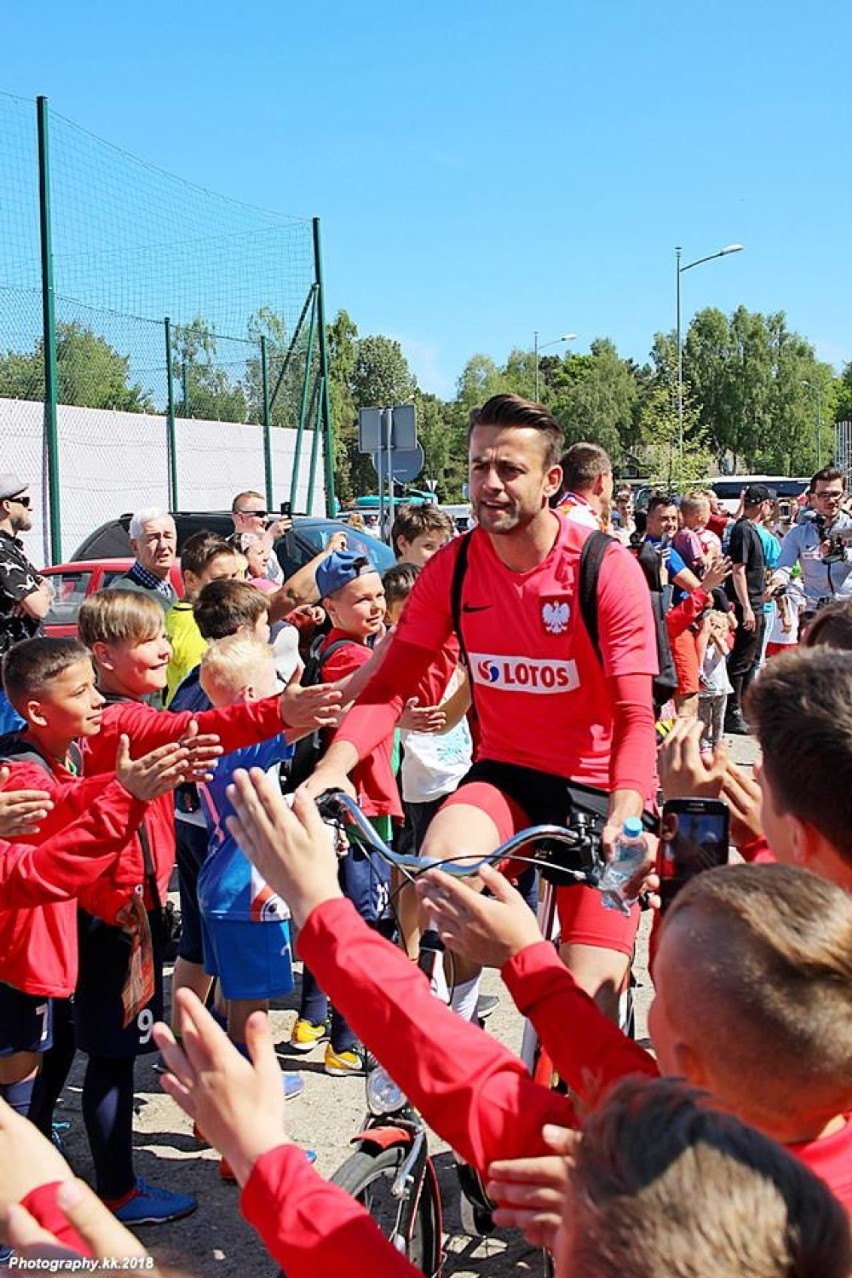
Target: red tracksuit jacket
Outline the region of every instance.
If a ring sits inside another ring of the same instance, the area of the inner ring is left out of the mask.
[[[119,735],[128,734],[134,759],[183,736],[194,718],[201,733],[218,733],[225,753],[281,732],[280,702],[277,695],[260,701],[197,713],[171,714],[130,700],[105,706],[101,733],[85,742],[83,754],[88,775],[83,781],[52,760],[52,774],[34,762],[9,760],[10,788],[47,790],[56,806],[40,824],[40,832],[23,841],[40,845],[91,811],[93,805],[111,806],[110,775],[114,771]],[[66,996],[74,991],[77,969],[76,903],[111,924],[137,885],[145,883],[142,849],[138,836],[131,833],[103,873],[75,882],[74,899],[58,900],[35,910],[0,908],[0,979],[30,993]],[[161,899],[165,897],[175,857],[174,800],[168,793],[147,806],[144,821]],[[146,887],[146,906],[153,906]],[[0,892],[0,907],[6,905]],[[122,814],[112,813],[117,822]]]

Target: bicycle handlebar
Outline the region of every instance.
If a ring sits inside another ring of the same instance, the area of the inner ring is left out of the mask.
[[[485,865],[491,865],[517,855],[518,850],[530,844],[538,844],[529,860],[544,867],[550,866],[561,880],[566,877],[572,883],[596,886],[604,864],[599,837],[583,825],[579,830],[553,824],[536,825],[520,831],[488,854],[463,856],[447,861],[415,855],[397,853],[381,838],[354,800],[342,791],[330,791],[319,798],[318,805],[322,817],[340,823],[341,811],[356,828],[360,841],[389,865],[419,874],[434,867],[457,877],[474,876]],[[552,848],[540,846],[544,841],[569,848],[579,855],[580,865],[577,869],[555,861]]]

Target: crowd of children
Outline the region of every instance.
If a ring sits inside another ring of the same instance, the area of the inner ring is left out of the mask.
[[[701,874],[673,902],[656,937],[650,1055],[607,1019],[544,940],[526,901],[497,871],[484,871],[485,894],[434,869],[406,889],[359,851],[339,852],[305,790],[286,795],[300,740],[318,759],[342,713],[383,658],[383,635],[398,623],[421,569],[455,534],[450,517],[428,505],[402,507],[389,535],[398,561],[382,578],[369,560],[336,546],[315,565],[318,611],[301,609],[270,634],[268,593],[255,585],[262,547],[199,532],[182,547],[184,597],[168,610],[143,593],[117,589],[91,596],[80,609],[79,639],[25,639],[3,658],[4,691],[27,726],[0,741],[0,1156],[30,1167],[0,1175],[0,1236],[35,1256],[47,1230],[79,1256],[144,1255],[101,1219],[53,1148],[53,1114],[77,1051],[86,1055],[82,1108],[98,1197],[122,1225],[162,1223],[191,1213],[196,1200],[138,1177],[132,1151],[135,1058],[160,1049],[165,1087],[222,1155],[221,1174],[242,1186],[242,1209],[291,1278],[347,1269],[356,1274],[411,1278],[414,1267],[378,1233],[363,1208],[323,1181],[280,1130],[280,1102],[302,1091],[300,1075],[279,1070],[265,1023],[269,1002],[293,990],[292,922],[304,973],[291,1047],[306,1054],[322,1044],[327,1075],[361,1074],[374,1053],[440,1136],[488,1180],[498,1223],[517,1225],[555,1252],[558,1273],[603,1278],[733,1272],[847,1278],[852,1270],[852,849],[847,795],[851,792],[852,613],[828,608],[809,633],[809,649],[773,659],[744,702],[764,755],[757,782],[742,774],[719,748],[729,686],[725,667],[737,625],[721,591],[692,618],[700,678],[698,721],[684,720],[663,745],[659,767],[665,794],[724,796],[732,809],[732,837],[749,864]],[[417,850],[434,813],[467,772],[475,752],[468,676],[456,647],[441,653],[440,705],[425,680],[393,731],[350,774],[357,803],[381,835]],[[475,984],[437,1000],[411,961],[424,915],[458,957],[495,967],[571,1090],[568,1096],[538,1086],[517,1059],[477,1025]],[[719,557],[703,493],[683,500],[680,549],[714,586]],[[167,1029],[164,977],[165,904],[176,865],[182,920]],[[584,1130],[570,1157],[554,1151],[552,1126]],[[551,1206],[528,1205],[531,1182]],[[244,581],[238,551],[255,563]],[[153,704],[166,688],[168,710]]]

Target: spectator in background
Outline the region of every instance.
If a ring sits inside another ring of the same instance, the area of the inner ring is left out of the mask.
[[[250,533],[258,536],[263,540],[267,555],[267,567],[266,576],[278,586],[283,585],[284,577],[283,571],[273,551],[274,541],[292,529],[292,519],[288,516],[272,517],[266,507],[266,500],[258,491],[247,490],[236,495],[233,500],[231,510],[235,533]]]
[[[705,492],[691,492],[683,496],[680,507],[681,527],[673,539],[673,544],[687,565],[696,575],[701,576],[706,566],[721,554],[721,540],[707,528],[707,522],[710,517],[710,504]]]
[[[608,527],[613,489],[613,473],[611,460],[603,448],[593,443],[580,442],[571,446],[562,457],[561,464],[563,475],[561,489],[555,505],[558,512],[570,520],[592,528],[605,531]]]
[[[176,602],[177,596],[170,579],[177,553],[177,538],[175,522],[170,514],[160,508],[150,507],[137,512],[132,518],[128,530],[129,538],[135,561],[128,572],[114,579],[106,589],[132,590],[152,596],[166,610]]]
[[[719,498],[712,488],[704,490],[709,503],[710,511],[706,525],[707,529],[719,539],[720,546],[724,543],[731,520],[728,514],[722,505]]]
[[[245,533],[234,533],[229,542],[245,560],[247,565],[246,581],[267,593],[276,591],[278,587],[270,574],[274,571],[269,560],[275,559],[278,567],[276,558],[268,545],[268,540],[263,534]]]
[[[629,544],[631,538],[637,531],[635,519],[635,507],[633,491],[630,487],[624,487],[617,492],[612,515],[613,530],[616,537],[625,545]]]
[[[184,585],[184,598],[175,603],[166,615],[166,632],[173,650],[167,672],[167,689],[165,704],[169,706],[180,684],[199,663],[207,647],[207,643],[200,633],[193,612],[193,604],[201,590],[208,582],[216,580],[236,580],[238,572],[237,558],[231,545],[216,534],[203,529],[186,540],[182,549],[181,563]]]
[[[27,485],[13,472],[0,473],[0,657],[16,643],[43,634],[43,619],[49,610],[54,591],[25,556],[23,543],[18,534],[32,529],[31,500]],[[12,708],[4,692],[0,688],[0,734],[17,730],[24,724]]]
[[[771,510],[774,496],[766,486],[758,483],[747,486],[743,495],[743,515],[735,524],[731,532],[728,552],[733,566],[727,592],[733,601],[737,627],[728,663],[728,672],[731,686],[724,725],[726,733],[747,734],[749,729],[742,711],[742,699],[754,677],[761,652],[765,620],[763,608],[765,588],[765,559],[762,541],[757,527]]]

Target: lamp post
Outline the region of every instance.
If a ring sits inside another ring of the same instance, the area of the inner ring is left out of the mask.
[[[802,380],[801,385],[815,393],[817,408],[817,464],[818,470],[822,468],[822,443],[821,439],[822,417],[822,386],[820,382],[815,385],[806,380]]]
[[[744,246],[735,242],[723,248],[717,252],[700,258],[681,267],[681,246],[675,246],[676,262],[676,334],[677,356],[677,398],[678,420],[679,450],[681,458],[683,453],[683,382],[681,326],[681,275],[686,271],[706,262],[742,251]]]
[[[554,340],[540,345],[538,339],[538,330],[534,331],[534,371],[535,401],[539,402],[539,351],[551,346],[571,341],[575,339],[577,334],[572,332],[565,334]]]

